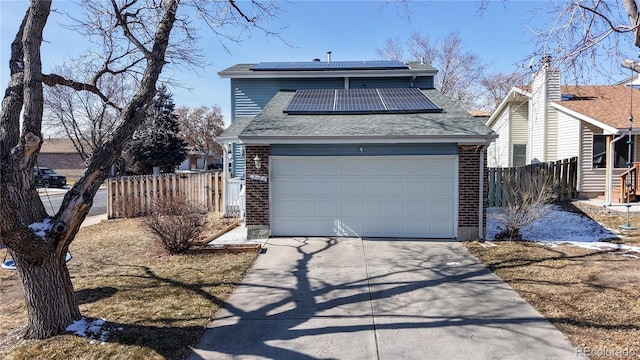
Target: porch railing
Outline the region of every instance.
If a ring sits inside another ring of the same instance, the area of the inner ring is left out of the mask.
[[[634,162],[632,167],[620,175],[620,181],[619,186],[620,189],[618,201],[621,203],[629,201],[635,201],[638,188],[638,167],[640,167],[640,162]]]
[[[245,185],[244,187],[245,181],[241,179],[235,178],[227,181],[225,188],[225,211],[226,216],[230,216],[237,217],[244,219],[245,211]]]

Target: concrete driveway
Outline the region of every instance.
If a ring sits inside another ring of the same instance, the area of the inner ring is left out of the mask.
[[[353,238],[273,238],[267,244],[265,253],[260,255],[242,283],[229,298],[228,302],[193,350],[189,359],[572,359],[580,358],[564,336],[499,278],[488,271],[459,243],[449,242],[365,239]]]

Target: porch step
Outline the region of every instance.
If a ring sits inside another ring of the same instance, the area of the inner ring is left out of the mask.
[[[614,186],[612,189],[612,200],[616,202],[621,203],[627,202],[626,196],[625,198],[623,193],[622,195],[621,193],[620,186],[616,187]],[[629,201],[636,201],[637,197],[635,192],[632,192],[629,197]]]

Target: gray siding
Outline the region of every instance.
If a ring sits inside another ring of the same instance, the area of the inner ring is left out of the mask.
[[[301,144],[291,145],[279,144],[275,144],[270,146],[270,155],[277,156],[396,156],[419,155],[458,155],[458,149],[457,144],[366,144],[362,145],[352,144],[339,144],[325,145],[311,144],[307,145]]]

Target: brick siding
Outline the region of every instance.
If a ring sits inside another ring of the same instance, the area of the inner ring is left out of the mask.
[[[458,146],[459,164],[459,220],[458,218],[459,227],[478,227],[478,222],[479,181],[479,169],[480,161],[479,154],[481,147],[473,145],[471,146]],[[486,152],[484,153],[485,163],[483,198],[483,207],[485,211],[483,211],[483,229],[486,223],[486,209],[488,189],[488,174],[486,170]]]
[[[246,196],[246,204],[245,223],[247,226],[258,225],[269,225],[269,146],[257,146],[247,145],[245,150],[246,172],[246,178],[245,180],[246,186],[245,192]],[[256,170],[254,159],[257,154],[261,160],[261,168]],[[252,177],[260,177],[260,180],[252,179]],[[264,179],[268,181],[261,181]]]

